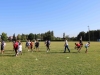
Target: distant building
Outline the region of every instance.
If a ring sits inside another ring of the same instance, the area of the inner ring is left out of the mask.
[[[9,36],[8,39],[10,41],[14,40],[13,39],[13,36]]]

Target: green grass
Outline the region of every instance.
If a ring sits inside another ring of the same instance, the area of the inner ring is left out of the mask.
[[[0,54],[0,75],[100,75],[100,43],[98,42],[91,42],[91,44],[90,46],[87,55],[85,52],[85,48],[83,47],[80,53],[76,52],[78,51],[74,49],[74,42],[69,42],[69,48],[71,49],[71,53],[63,53],[64,47],[64,43],[62,42],[51,42],[51,51],[47,53],[46,50],[46,48],[43,42],[41,42],[40,45],[40,52],[28,52],[26,48],[25,47],[25,43],[21,43],[23,44],[23,55],[20,55],[17,57],[14,56],[14,51],[12,49],[12,43],[7,43],[5,50],[5,52],[2,56],[2,54]],[[84,44],[86,43],[85,41]],[[36,59],[37,57],[37,61]]]

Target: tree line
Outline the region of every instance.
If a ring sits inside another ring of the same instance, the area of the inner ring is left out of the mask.
[[[66,36],[64,32],[62,35],[62,38],[60,37],[56,37],[54,36],[54,32],[52,31],[48,31],[44,33],[34,34],[33,33],[27,34],[17,34],[19,35],[13,34],[13,36],[8,36],[6,35],[8,34],[3,32],[1,35],[1,39],[5,41],[10,41],[19,40],[24,41],[29,40],[33,40],[37,39],[42,41],[46,40],[59,41],[63,41],[64,39],[63,38],[66,38],[70,41],[77,41],[81,38],[79,37],[82,36],[82,40],[85,41],[90,41],[88,40],[93,41],[98,41],[96,40],[100,39],[100,30],[90,30],[92,31],[84,32],[85,31],[79,32],[80,33],[76,36],[78,37],[69,37],[67,34]]]
[[[83,31],[78,34],[76,39],[77,39],[81,38],[79,37],[82,36],[83,41],[90,41],[88,40],[93,41],[98,41],[100,38],[100,30],[90,30],[92,31],[85,32]]]

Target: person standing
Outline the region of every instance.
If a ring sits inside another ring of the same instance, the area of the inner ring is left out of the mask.
[[[33,51],[33,41],[31,41],[30,46],[32,53]]]
[[[28,41],[27,39],[25,46],[25,48],[28,48]]]
[[[68,42],[66,38],[65,37],[65,41],[64,48],[65,46],[64,53],[66,52],[66,48],[67,48],[70,54],[70,50],[68,46]]]
[[[28,51],[30,51],[30,43],[31,43],[29,39],[28,44]]]
[[[1,41],[1,54],[5,53],[4,52],[4,41]]]
[[[36,40],[34,40],[34,50],[36,47]]]
[[[20,41],[18,48],[18,55],[20,53],[22,56],[22,46]]]
[[[39,42],[40,41],[36,40],[36,45],[35,43],[36,48],[36,51],[39,51]]]
[[[19,55],[18,54],[18,48],[19,44],[17,40],[16,40],[14,44],[15,56]]]
[[[87,53],[88,49],[89,45],[90,47],[90,42],[89,42],[85,44],[86,51],[84,52]]]
[[[50,52],[50,41],[48,40],[46,41],[47,53],[49,49]]]

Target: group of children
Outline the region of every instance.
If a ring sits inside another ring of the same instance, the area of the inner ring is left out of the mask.
[[[39,41],[37,40],[33,41],[35,42],[28,40],[27,39],[25,46],[25,48],[28,48],[28,51],[32,51],[33,53],[33,49],[36,49],[36,51],[39,51]],[[16,41],[13,42],[13,48],[15,52],[15,56],[18,56],[19,52],[22,56],[22,47],[21,42],[16,40]],[[47,40],[46,39],[45,44],[47,48],[47,53],[48,51],[49,50],[50,50],[49,44],[50,46],[50,42],[51,41]]]
[[[37,40],[33,41],[35,42],[31,41],[30,43],[30,40],[27,40],[26,45],[25,47],[29,49],[27,50],[30,51],[30,49],[33,53],[33,49],[37,49],[34,51],[39,51],[39,41]],[[51,41],[47,40],[46,39],[45,44],[47,48],[47,52],[50,51],[50,42]]]
[[[80,51],[83,46],[82,37],[80,37],[79,43],[75,43],[75,49],[79,50],[77,51],[80,52]],[[65,42],[64,47],[65,45],[64,54],[66,52],[66,48],[67,48],[70,54],[70,50],[68,46],[68,42],[65,38]],[[89,42],[85,44],[86,51],[85,52],[86,54],[89,46],[90,46],[90,42]]]
[[[20,54],[22,55],[22,45],[20,41],[15,40],[14,42],[13,40],[13,48],[15,52],[15,56],[19,56],[17,55]]]
[[[28,40],[27,39],[25,46],[25,48],[28,48],[28,51],[32,51],[33,53],[33,49],[37,49],[34,51],[39,51],[39,41],[37,40],[33,41],[35,42]],[[15,56],[19,56],[17,55],[20,54],[22,55],[22,45],[20,41],[15,40],[13,43],[13,48],[15,52]],[[80,51],[83,46],[82,39],[80,39],[79,43],[75,43],[75,49],[79,50],[77,51],[80,52]],[[65,38],[64,48],[65,46],[64,53],[66,52],[66,47],[68,50],[70,54],[70,50],[68,44],[68,42]],[[50,42],[51,41],[47,40],[45,42],[46,49],[47,47],[47,52],[50,51]],[[1,51],[2,55],[4,51],[4,48],[6,44],[4,41],[1,41]],[[86,51],[85,52],[86,54],[89,46],[90,46],[90,42],[89,42],[85,44]]]
[[[35,42],[28,40],[26,42],[26,46],[24,47],[28,48],[28,52],[29,51],[31,50],[33,53],[33,48],[37,50],[35,51],[39,51],[39,41],[37,40],[33,41]]]
[[[82,47],[83,47],[83,43],[78,42],[80,43],[75,43],[75,49],[79,50],[78,51],[79,53]],[[89,46],[90,46],[90,42],[89,42],[85,44],[86,51],[85,52],[86,54]]]
[[[80,43],[75,43],[75,49],[79,50],[78,51],[79,53],[81,49],[83,46],[82,37],[81,35],[79,42]],[[89,46],[90,46],[90,42],[87,42],[85,45],[86,50],[85,52],[86,54]]]

